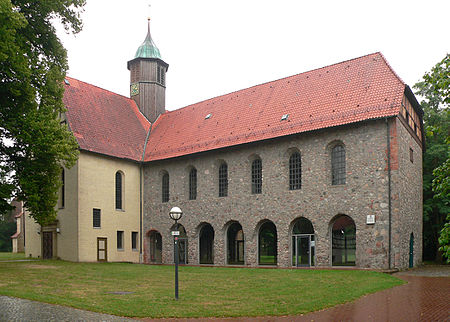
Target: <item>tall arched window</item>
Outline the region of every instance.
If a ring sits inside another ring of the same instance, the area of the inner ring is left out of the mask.
[[[257,158],[259,159],[255,159],[252,163],[251,175],[252,183],[252,194],[258,194],[262,193],[262,163],[261,159]]]
[[[169,200],[169,175],[167,172],[163,174],[162,181],[162,202],[168,202]]]
[[[189,200],[195,200],[197,196],[197,170],[194,168],[193,167],[190,171],[189,176]]]
[[[355,223],[351,217],[344,215],[342,215],[336,218],[332,226],[332,266],[354,266],[356,261],[356,228]]]
[[[290,156],[289,163],[289,190],[296,190],[301,189],[301,157],[300,153],[296,152],[295,152]]]
[[[118,209],[123,209],[123,204],[122,200],[123,194],[123,180],[122,173],[119,171],[117,171],[115,175],[115,208]]]
[[[332,178],[332,185],[338,185],[345,184],[346,182],[346,167],[345,152],[345,148],[341,145],[337,145],[332,148],[331,155]]]
[[[277,232],[276,227],[272,221],[268,221],[261,225],[259,232],[258,251],[258,261],[259,265],[277,265]]]
[[[227,164],[224,162],[220,165],[219,170],[219,197],[224,197],[228,195],[228,175]]]

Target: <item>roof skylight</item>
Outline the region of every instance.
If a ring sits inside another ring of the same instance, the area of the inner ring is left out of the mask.
[[[287,120],[289,116],[289,114],[284,114],[283,116],[282,114],[281,121]]]

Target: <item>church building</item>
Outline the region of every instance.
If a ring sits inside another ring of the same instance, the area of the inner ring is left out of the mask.
[[[133,59],[126,64],[130,72],[130,97],[122,96],[70,77],[66,77],[64,101],[67,110],[61,120],[73,133],[79,144],[80,156],[74,168],[62,170],[63,185],[60,193],[58,218],[52,225],[40,227],[27,218],[26,255],[75,261],[121,261],[151,264],[170,264],[174,262],[174,223],[168,215],[173,206],[182,208],[183,216],[179,222],[180,263],[190,265],[304,267],[354,266],[360,268],[401,269],[418,265],[422,257],[422,188],[423,112],[411,90],[393,70],[381,53],[375,53],[255,86],[193,104],[174,111],[166,111],[165,94],[168,67],[151,37],[149,24],[148,34]]]

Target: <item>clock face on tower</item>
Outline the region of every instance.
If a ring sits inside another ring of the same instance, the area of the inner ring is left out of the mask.
[[[130,96],[134,96],[139,94],[139,84],[137,83],[133,83],[135,84],[131,84],[130,91]]]

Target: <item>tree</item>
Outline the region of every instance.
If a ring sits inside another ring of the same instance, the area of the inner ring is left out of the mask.
[[[423,98],[421,102],[424,112],[424,122],[426,129],[426,149],[424,153],[423,171],[424,177],[423,187],[424,201],[424,259],[437,260],[440,256],[437,252],[439,245],[439,235],[443,228],[450,212],[448,188],[448,168],[450,153],[449,143],[450,123],[450,112],[449,108],[450,102],[450,55],[447,54],[444,59],[435,65],[432,70],[424,75],[422,81],[414,85],[417,94]],[[445,183],[447,183],[447,189],[445,189]]]
[[[0,214],[9,208],[8,201],[13,195],[21,199],[35,221],[43,225],[56,219],[56,205],[60,180],[61,166],[72,167],[76,161],[78,154],[78,146],[76,140],[66,126],[61,124],[59,120],[60,113],[64,112],[64,106],[62,102],[64,77],[68,68],[66,52],[59,40],[52,22],[59,21],[67,32],[78,33],[83,25],[79,17],[86,0],[37,0],[32,2],[21,0],[0,0]]]

